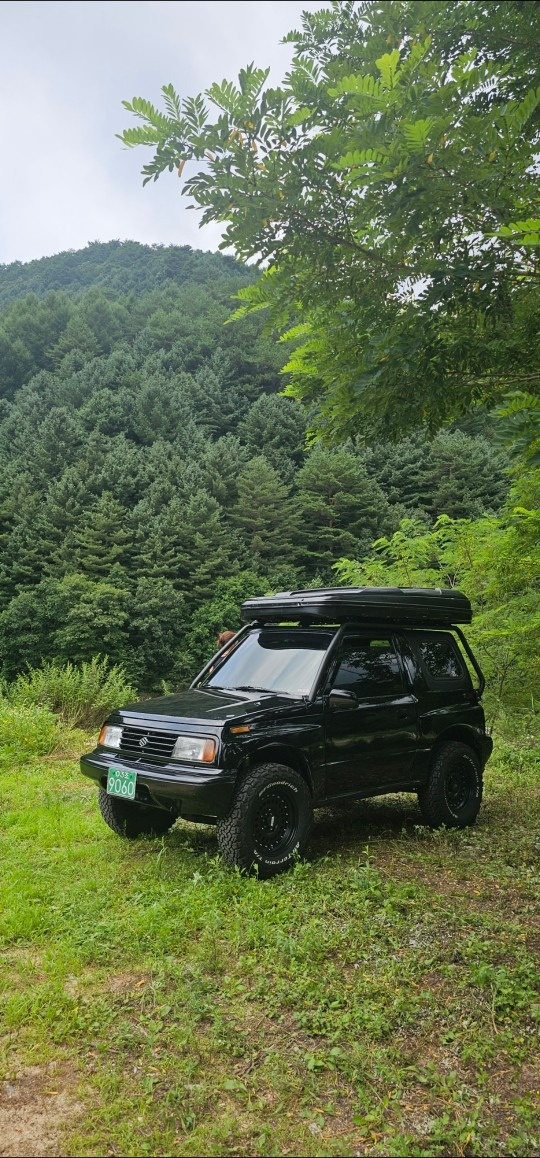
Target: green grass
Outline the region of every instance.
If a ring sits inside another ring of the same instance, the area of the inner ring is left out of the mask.
[[[164,840],[124,842],[107,829],[98,813],[95,789],[79,775],[76,759],[33,758],[0,771],[0,935],[2,942],[0,1081],[12,1081],[25,1066],[55,1073],[82,1108],[61,1126],[60,1152],[72,1155],[384,1155],[534,1155],[540,1148],[539,1098],[540,1076],[538,970],[539,923],[540,765],[532,747],[501,742],[488,770],[485,803],[475,829],[433,834],[421,828],[413,797],[389,798],[318,816],[309,862],[270,882],[242,878],[220,865],[213,830],[180,823]]]

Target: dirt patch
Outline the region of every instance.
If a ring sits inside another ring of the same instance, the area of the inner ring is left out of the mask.
[[[150,972],[140,971],[138,972],[130,972],[118,973],[109,979],[108,984],[109,992],[124,995],[142,993],[150,984],[152,978]]]
[[[22,1069],[9,1079],[0,1083],[0,1155],[12,1158],[51,1158],[62,1154],[61,1136],[65,1127],[82,1112],[82,1107],[73,1096],[74,1077],[61,1068],[53,1066],[31,1066]]]
[[[152,977],[150,973],[146,971],[118,973],[111,977],[106,979],[106,986],[109,994],[124,996],[135,996],[144,992],[151,983]],[[64,982],[65,992],[71,997],[76,999],[82,996],[94,995],[103,991],[103,976],[92,969],[85,969],[79,976],[69,975]]]

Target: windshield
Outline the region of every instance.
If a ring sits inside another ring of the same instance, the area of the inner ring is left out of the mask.
[[[274,628],[257,630],[249,634],[225,660],[222,666],[204,680],[202,686],[231,689],[271,691],[301,697],[309,694],[326,651],[335,633],[331,631]]]

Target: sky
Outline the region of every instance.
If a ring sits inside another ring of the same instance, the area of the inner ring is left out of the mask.
[[[180,195],[181,181],[168,174],[143,189],[139,170],[152,151],[126,150],[114,135],[135,121],[122,107],[121,101],[140,95],[158,104],[161,86],[172,81],[181,96],[195,95],[214,81],[236,78],[240,68],[251,62],[271,68],[270,81],[277,85],[290,64],[291,50],[279,42],[290,29],[299,27],[301,12],[325,6],[316,0],[38,0],[0,0],[0,126],[3,157],[0,169],[0,264],[27,260],[82,247],[90,241],[130,238],[145,243],[188,244],[201,249],[216,249],[221,236],[216,226],[198,227],[198,215]]]

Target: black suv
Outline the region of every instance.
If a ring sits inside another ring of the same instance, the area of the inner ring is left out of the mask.
[[[127,837],[165,833],[178,818],[216,824],[220,853],[229,864],[267,877],[289,867],[306,847],[312,827],[314,807],[392,792],[417,792],[424,822],[431,826],[463,827],[474,823],[481,803],[483,769],[492,749],[480,700],[485,680],[458,623],[471,622],[470,602],[459,592],[408,588],[344,588],[295,592],[246,601],[242,613],[250,622],[214,656],[186,692],[136,703],[112,713],[102,729],[97,749],[80,760],[83,773],[98,782],[101,813],[114,832]]]

